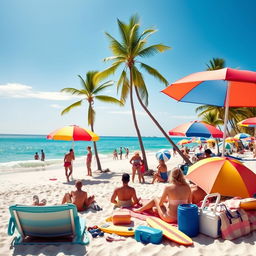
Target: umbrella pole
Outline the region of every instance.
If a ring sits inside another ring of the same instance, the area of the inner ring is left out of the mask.
[[[225,143],[227,128],[228,117],[229,107],[230,90],[230,85],[228,81],[227,88],[227,92],[225,102],[225,107],[224,124],[224,131],[223,136],[222,153],[222,157],[224,157],[225,151]]]

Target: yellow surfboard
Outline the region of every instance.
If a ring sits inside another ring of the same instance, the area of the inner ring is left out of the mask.
[[[99,228],[104,232],[108,233],[112,233],[123,236],[134,236],[135,229],[134,228],[134,227],[127,226],[123,226],[115,225],[110,222],[106,223],[99,225]]]
[[[172,225],[165,222],[159,218],[155,217],[148,217],[146,220],[149,225],[154,228],[162,230],[164,236],[169,239],[173,241],[182,245],[192,245],[193,243],[192,239]]]

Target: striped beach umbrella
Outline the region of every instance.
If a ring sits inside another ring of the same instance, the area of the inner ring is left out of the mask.
[[[230,143],[234,143],[239,141],[239,139],[232,137],[227,137],[225,140],[225,142]]]
[[[194,137],[198,137],[211,138],[209,137],[218,138],[222,138],[224,133],[213,126],[205,123],[206,122],[200,121],[192,121],[178,126],[176,128],[172,129],[169,131],[169,135],[178,136]]]
[[[70,126],[65,126],[61,128],[54,131],[47,136],[47,139],[57,140],[72,141],[97,141],[99,140],[99,136],[91,131],[79,126],[75,125],[68,125]]]
[[[188,173],[186,178],[193,182],[203,189],[208,194],[217,192],[224,196],[253,197],[256,192],[256,174],[248,168],[241,162],[237,160],[231,158],[223,157],[211,157],[199,161],[193,165],[189,167]]]
[[[238,125],[248,127],[256,127],[256,117],[251,117],[253,118],[250,118],[243,120],[242,121],[238,123]]]
[[[244,139],[250,137],[251,137],[251,135],[246,133],[239,133],[235,135],[234,138],[238,139],[242,140],[240,139]]]
[[[169,150],[164,149],[160,150],[160,151],[156,153],[156,158],[159,160],[164,160],[165,162],[169,160],[171,158],[171,154],[170,154]]]

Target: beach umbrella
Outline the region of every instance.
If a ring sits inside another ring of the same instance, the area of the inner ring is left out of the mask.
[[[183,145],[191,143],[191,140],[185,139],[180,140],[177,144],[179,145]]]
[[[197,138],[193,138],[192,137],[191,142],[200,144],[205,143],[207,142],[205,138],[201,138],[199,137]]]
[[[159,151],[156,153],[156,158],[159,160],[164,160],[165,162],[169,160],[171,158],[171,154],[170,154],[169,150],[163,149]]]
[[[222,138],[223,136],[223,132],[213,126],[206,123],[202,121],[190,121],[190,122],[180,125],[173,129],[172,129],[169,131],[169,135],[177,136],[196,137],[194,136],[200,137],[198,136],[207,138],[211,137],[216,138]]]
[[[256,117],[251,117],[253,118],[250,118],[243,120],[238,123],[238,125],[248,127],[256,127]]]
[[[239,133],[234,136],[235,139],[240,139],[238,140],[244,139],[250,137],[251,137],[251,135],[246,133]]]
[[[188,173],[186,178],[193,182],[203,189],[208,194],[217,192],[224,196],[252,197],[256,192],[256,174],[244,165],[239,161],[231,158],[225,157],[211,157],[199,161],[193,165],[189,167]]]
[[[225,140],[227,127],[228,115],[228,111],[229,107],[256,107],[256,72],[242,70],[238,70],[229,68],[225,68],[217,70],[200,72],[191,74],[177,81],[165,88],[162,92],[171,97],[179,101],[186,102],[211,105],[225,107],[224,126],[224,140]],[[225,142],[224,141],[222,154],[224,157]]]
[[[99,140],[99,136],[91,131],[79,126],[75,125],[68,125],[70,126],[65,126],[61,128],[54,131],[47,136],[47,139],[57,140],[72,141],[97,141]]]
[[[225,142],[230,143],[234,143],[239,141],[240,140],[233,137],[227,137],[225,140]]]
[[[215,143],[217,141],[215,139],[209,138],[211,139],[207,139],[207,143]]]
[[[232,145],[229,143],[225,143],[225,149],[231,150],[232,149]],[[223,142],[221,142],[219,143],[218,144],[219,147],[223,145]]]

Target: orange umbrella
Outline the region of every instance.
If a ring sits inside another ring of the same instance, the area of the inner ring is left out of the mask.
[[[70,126],[65,126],[62,128],[56,130],[51,133],[47,136],[47,139],[59,140],[72,141],[97,141],[99,140],[99,136],[91,131],[76,125],[68,125]]]
[[[217,192],[225,196],[229,196],[252,197],[256,192],[256,175],[239,161],[231,158],[223,157],[213,157],[201,160],[189,167],[187,178],[191,181],[195,183],[200,187],[207,193],[213,193]]]
[[[180,145],[183,145],[191,143],[191,140],[185,139],[183,139],[176,144]]]
[[[230,143],[234,143],[240,141],[239,139],[232,137],[227,137],[225,140],[225,142]]]

